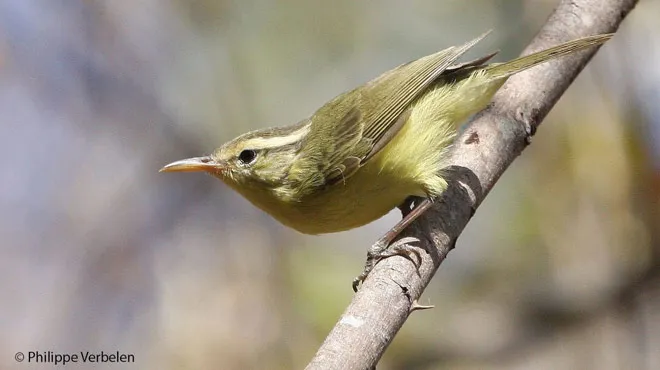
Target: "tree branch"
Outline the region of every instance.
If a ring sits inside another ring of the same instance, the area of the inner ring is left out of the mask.
[[[423,258],[419,270],[403,257],[391,257],[379,263],[370,274],[306,369],[372,369],[409,315],[415,303],[450,250],[478,206],[505,170],[527,145],[543,119],[597,50],[593,48],[558,60],[552,61],[513,76],[495,96],[491,105],[476,116],[466,131],[458,138],[454,147],[449,188],[431,209],[399,237],[416,237]],[[562,0],[541,31],[523,53],[528,54],[580,37],[597,34],[615,32],[624,18],[636,5],[637,0]]]

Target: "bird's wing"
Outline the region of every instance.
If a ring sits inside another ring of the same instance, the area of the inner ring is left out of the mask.
[[[376,154],[396,135],[407,120],[409,106],[435,81],[447,71],[455,72],[458,67],[473,66],[484,63],[490,56],[457,66],[451,66],[460,56],[485,37],[487,33],[461,46],[451,47],[436,53],[408,63],[387,72],[357,89],[340,95],[319,109],[311,118],[310,132],[304,142],[294,164],[290,168],[288,179],[297,190],[295,197],[301,197],[319,188],[339,183],[351,176],[357,169]]]

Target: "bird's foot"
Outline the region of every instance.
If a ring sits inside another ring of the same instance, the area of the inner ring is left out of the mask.
[[[389,238],[386,236],[379,240],[371,247],[367,253],[367,259],[362,273],[354,279],[352,285],[354,292],[357,292],[359,286],[366,278],[373,269],[376,264],[382,260],[394,256],[401,256],[407,259],[413,263],[416,269],[418,269],[421,263],[421,254],[415,249],[411,248],[408,243],[419,241],[415,238],[411,237],[402,238],[391,244]]]

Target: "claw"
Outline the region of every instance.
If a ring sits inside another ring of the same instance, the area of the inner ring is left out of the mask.
[[[366,276],[363,277],[361,273],[360,275],[359,275],[353,279],[352,286],[353,291],[355,292],[359,291],[358,290],[359,285],[363,282],[366,277]]]
[[[422,259],[421,255],[418,251],[407,246],[410,243],[419,241],[418,239],[411,237],[405,237],[398,240],[388,247],[384,240],[380,240],[371,247],[367,254],[367,260],[362,273],[353,280],[352,285],[354,292],[357,292],[359,286],[366,278],[372,270],[375,265],[382,260],[396,255],[404,257],[412,263],[415,267],[418,270],[421,265]],[[413,254],[417,259],[413,258]]]
[[[420,252],[407,246],[407,245],[415,242],[419,242],[419,239],[412,237],[405,237],[400,239],[391,245],[388,249],[390,255],[382,256],[379,260],[392,256],[397,255],[401,256],[409,260],[418,270],[421,266],[422,258]],[[416,262],[411,256],[412,255],[416,256]]]

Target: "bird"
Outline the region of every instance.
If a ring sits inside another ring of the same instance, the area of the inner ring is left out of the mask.
[[[435,53],[401,65],[360,86],[336,96],[308,117],[291,126],[260,129],[243,134],[221,146],[208,155],[175,161],[161,168],[161,172],[204,171],[221,180],[256,206],[287,226],[305,234],[323,234],[343,231],[366,225],[399,206],[405,217],[369,249],[364,270],[352,283],[355,291],[377,262],[393,255],[401,255],[414,262],[413,256],[418,254],[403,244],[393,245],[393,241],[402,230],[425,211],[447,188],[448,153],[460,127],[469,117],[486,107],[494,95],[510,76],[549,60],[604,43],[614,35],[606,34],[584,37],[502,63],[487,63],[497,52],[463,63],[456,63],[460,57],[485,37],[490,31],[462,45],[450,47]],[[410,210],[411,199],[425,199]]]

